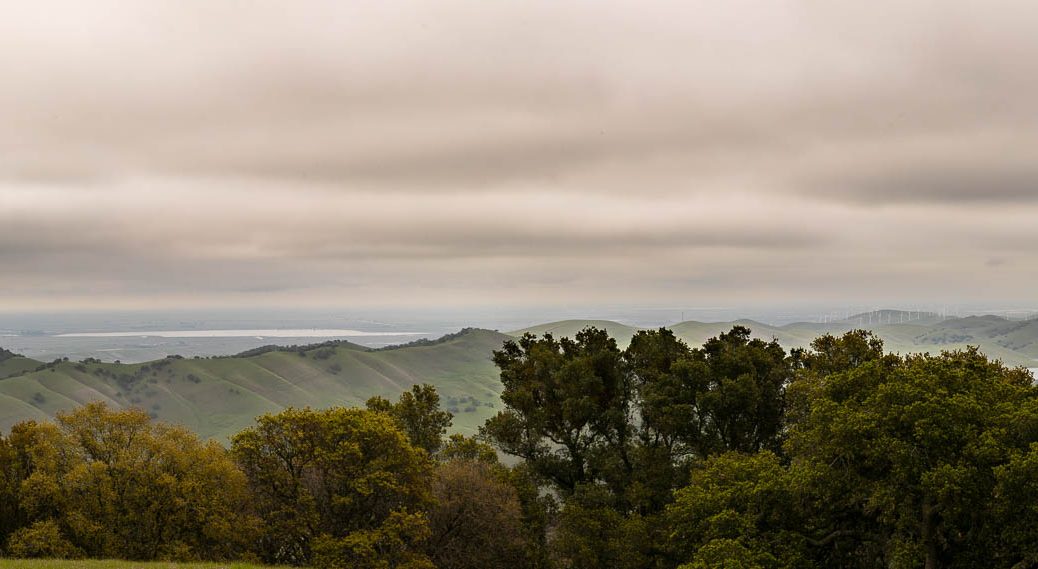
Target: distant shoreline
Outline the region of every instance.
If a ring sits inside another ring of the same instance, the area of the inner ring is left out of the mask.
[[[113,337],[150,337],[173,338],[228,338],[232,337],[311,338],[392,336],[419,336],[429,334],[425,332],[368,332],[346,329],[257,329],[253,330],[189,330],[155,331],[85,332],[56,334],[51,337],[92,337],[96,338]]]

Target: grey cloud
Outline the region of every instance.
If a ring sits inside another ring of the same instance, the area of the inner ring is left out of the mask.
[[[951,162],[944,164],[886,171],[851,173],[819,183],[811,192],[827,199],[844,200],[863,205],[880,205],[914,203],[978,205],[1038,204],[1038,163],[1024,166],[1012,164],[990,164],[973,167]]]
[[[684,21],[681,6],[665,5],[655,14],[636,14],[616,3],[594,14],[566,4],[490,8],[459,1],[438,12],[373,10],[369,26],[350,21],[351,12],[320,2],[289,15],[264,3],[229,26],[225,9],[189,9],[170,3],[156,3],[114,14],[105,41],[114,51],[85,50],[100,73],[96,78],[66,69],[56,53],[30,53],[43,61],[13,92],[8,120],[21,128],[12,152],[4,152],[10,171],[33,161],[30,172],[90,171],[118,177],[130,172],[180,176],[248,176],[340,185],[379,183],[391,187],[492,187],[515,179],[549,182],[601,164],[630,163],[630,178],[652,176],[643,162],[656,155],[675,155],[690,160],[687,177],[703,176],[703,157],[757,168],[761,153],[773,160],[794,160],[818,140],[834,143],[928,131],[957,136],[978,122],[1014,124],[1033,115],[1026,78],[1036,65],[1020,55],[1035,47],[1022,33],[993,37],[988,28],[1009,26],[1017,18],[994,10],[980,19],[957,5],[936,19],[918,7],[887,7],[905,18],[897,23],[835,3],[841,8],[789,9],[735,7],[702,13],[703,26]],[[740,18],[754,12],[761,29],[720,34],[708,22]],[[192,27],[221,33],[192,43],[181,34]],[[139,58],[114,58],[120,40],[140,50]],[[154,38],[128,32],[135,26],[154,30]],[[754,43],[751,31],[775,43]],[[858,35],[870,38],[872,45],[854,44]]]
[[[55,262],[96,265],[104,270],[133,258],[133,264],[192,263],[199,259],[235,259],[243,249],[254,249],[257,253],[241,257],[256,262],[287,260],[334,260],[511,257],[561,257],[603,254],[618,257],[676,250],[740,249],[778,251],[811,248],[824,241],[824,233],[792,222],[759,221],[752,224],[739,224],[734,220],[677,222],[645,217],[637,227],[624,227],[623,212],[608,214],[587,210],[587,215],[602,217],[596,225],[565,224],[566,219],[580,212],[544,211],[540,219],[535,218],[536,210],[476,212],[462,216],[421,218],[415,216],[366,220],[359,216],[313,214],[303,223],[277,219],[272,212],[226,214],[227,225],[181,224],[178,212],[150,211],[144,208],[128,212],[98,213],[86,217],[42,211],[32,219],[5,219],[0,215],[0,260],[9,266],[19,263],[51,264]],[[282,195],[284,200],[308,199]]]
[[[86,4],[45,0],[11,8],[0,23],[0,204],[0,309],[43,290],[88,304],[94,289],[112,298],[163,299],[247,297],[291,302],[305,297],[392,299],[420,286],[454,298],[505,293],[528,299],[575,296],[603,299],[635,294],[731,301],[736,290],[777,299],[825,295],[972,294],[980,277],[961,271],[1011,256],[985,294],[1024,297],[1038,270],[1033,244],[1038,188],[1038,37],[1032,31],[1038,7],[1021,0],[980,7],[971,2],[881,2],[661,4],[552,2],[488,3],[471,0],[360,2],[252,2],[245,12],[237,2],[107,1]]]

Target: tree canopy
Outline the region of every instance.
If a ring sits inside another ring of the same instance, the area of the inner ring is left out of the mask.
[[[220,445],[214,442],[204,443],[183,428],[150,422],[148,415],[138,410],[114,411],[99,403],[93,403],[58,417],[56,424],[28,422],[15,426],[0,451],[6,453],[3,468],[7,496],[16,496],[13,518],[21,527],[8,535],[13,552],[135,559],[175,558],[198,559],[235,559],[247,550],[259,521],[245,513],[249,499],[245,477]]]
[[[587,329],[572,340],[527,336],[508,343],[494,355],[502,375],[504,409],[484,427],[483,435],[502,451],[522,458],[563,500],[551,546],[562,567],[970,567],[978,565],[1020,567],[1035,563],[1036,511],[1020,499],[1033,496],[1038,432],[1038,396],[1029,371],[1008,368],[973,349],[932,355],[885,354],[881,340],[861,330],[816,339],[809,348],[786,353],[776,342],[754,339],[748,329],[739,326],[692,349],[665,329],[639,332],[622,352],[602,330]]]
[[[248,480],[256,513],[268,523],[259,544],[264,560],[277,563],[312,563],[325,566],[377,567],[387,557],[403,568],[430,566],[420,546],[428,534],[423,511],[431,502],[429,482],[433,464],[425,450],[415,447],[388,414],[367,410],[335,408],[326,410],[292,409],[258,418],[257,425],[239,433],[233,438],[232,451]]]

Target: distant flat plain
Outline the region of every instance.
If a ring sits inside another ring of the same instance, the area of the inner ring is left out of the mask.
[[[171,330],[92,332],[75,332],[56,334],[8,334],[0,338],[0,347],[44,362],[63,357],[75,360],[94,358],[109,362],[138,363],[150,361],[176,354],[186,357],[231,355],[269,344],[288,345],[309,344],[323,340],[341,339],[373,348],[407,343],[416,339],[437,337],[443,333],[401,332],[369,332],[358,330],[315,329],[250,329],[246,330]]]

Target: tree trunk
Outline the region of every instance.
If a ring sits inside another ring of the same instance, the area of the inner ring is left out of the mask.
[[[938,549],[937,545],[934,515],[932,509],[932,505],[929,498],[924,498],[922,506],[921,535],[925,552],[925,558],[924,569],[938,569]]]

